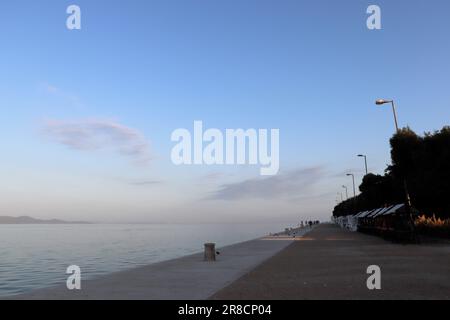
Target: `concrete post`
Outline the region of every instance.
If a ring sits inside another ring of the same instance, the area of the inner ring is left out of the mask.
[[[216,260],[216,256],[215,243],[205,243],[204,246],[204,261],[214,261]]]

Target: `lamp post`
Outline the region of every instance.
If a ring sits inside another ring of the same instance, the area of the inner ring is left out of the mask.
[[[353,184],[353,193],[355,199],[356,196],[356,192],[355,183],[355,179],[354,174],[349,173],[349,174],[346,175],[348,176],[352,176]]]
[[[348,200],[348,190],[347,186],[343,185],[342,188],[344,188],[346,193],[346,200]]]
[[[362,154],[359,154],[358,157],[364,157],[365,163],[365,172],[367,176],[368,173],[367,158],[367,156]]]
[[[376,100],[376,105],[383,105],[391,102],[392,108],[394,119],[396,129],[397,133],[399,130],[397,118],[396,110],[394,102],[394,100],[389,100],[380,99]]]
[[[336,194],[340,195],[341,202],[343,202],[343,196],[342,192],[339,192]]]
[[[376,105],[383,105],[391,102],[393,114],[395,123],[396,131],[398,134],[400,130],[398,126],[396,110],[394,102],[394,100],[391,100],[379,99],[375,101]],[[406,177],[405,176],[403,182],[406,200],[408,207],[411,207],[411,201],[407,185]]]

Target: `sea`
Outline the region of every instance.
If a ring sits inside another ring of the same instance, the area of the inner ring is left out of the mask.
[[[0,296],[4,297],[28,292],[32,290],[65,283],[68,276],[66,272],[69,266],[74,265],[80,266],[82,279],[91,279],[105,274],[176,258],[202,251],[204,243],[213,242],[219,247],[254,239],[271,233],[275,233],[295,225],[279,224],[201,224],[197,225],[175,224],[83,224],[49,225],[32,224],[28,225],[0,225]]]

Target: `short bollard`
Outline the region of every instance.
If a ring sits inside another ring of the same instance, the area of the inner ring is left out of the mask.
[[[215,261],[216,259],[215,243],[205,243],[204,248],[205,246],[204,253],[204,261]]]

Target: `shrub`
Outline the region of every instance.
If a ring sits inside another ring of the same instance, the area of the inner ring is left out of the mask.
[[[444,219],[438,218],[434,215],[428,218],[426,215],[421,215],[416,219],[415,224],[418,232],[424,234],[428,235],[435,236],[450,238],[450,219]]]

